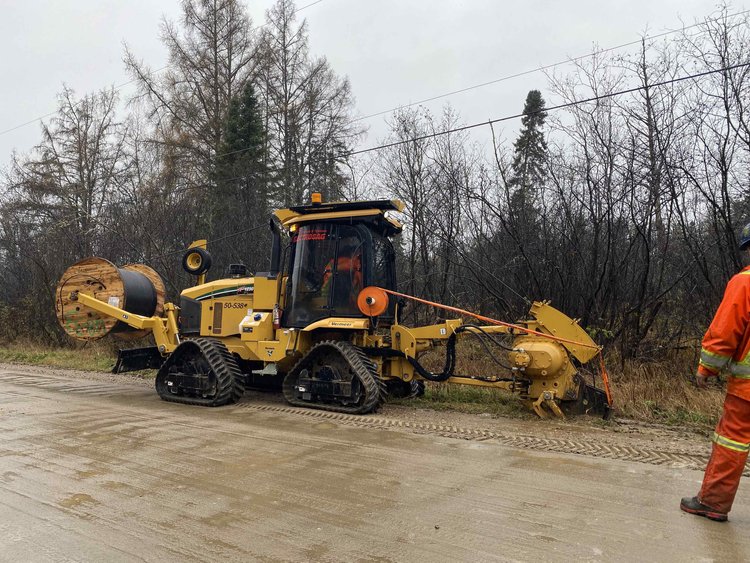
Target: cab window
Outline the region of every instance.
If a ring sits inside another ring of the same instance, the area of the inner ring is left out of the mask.
[[[331,316],[360,316],[356,303],[357,296],[364,286],[365,277],[365,256],[363,238],[357,228],[347,225],[311,224],[300,227],[292,238],[292,253],[290,258],[291,274],[287,294],[290,298],[284,316],[284,326],[303,327],[318,320]]]

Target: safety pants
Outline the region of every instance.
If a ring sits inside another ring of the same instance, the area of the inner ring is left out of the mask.
[[[750,449],[750,402],[731,394],[727,394],[724,402],[723,413],[713,437],[712,453],[706,469],[702,486],[698,496],[699,501],[719,512],[728,513],[731,509]]]

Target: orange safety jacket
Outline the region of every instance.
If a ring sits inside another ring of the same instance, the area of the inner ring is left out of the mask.
[[[703,376],[716,376],[721,370],[726,368],[730,375],[727,392],[750,402],[750,265],[731,278],[726,287],[723,299],[703,339],[698,369],[698,373]]]
[[[353,284],[357,287],[361,288],[362,284],[362,268],[361,259],[359,255],[352,258],[345,256],[338,257],[337,265],[337,271],[342,272],[348,272],[352,275]],[[325,268],[323,278],[323,287],[327,288],[330,279],[333,272],[334,261],[332,258]]]

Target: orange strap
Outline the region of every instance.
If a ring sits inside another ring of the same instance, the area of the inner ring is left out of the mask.
[[[600,366],[600,373],[605,389],[608,404],[610,408],[613,406],[613,402],[610,389],[609,378],[605,365],[601,348],[598,353],[599,360]]]
[[[438,308],[446,310],[462,315],[470,316],[487,323],[506,327],[523,332],[550,339],[559,342],[572,344],[589,348],[595,348],[598,350],[597,354],[599,358],[600,372],[605,389],[608,404],[611,408],[613,404],[609,382],[609,378],[605,366],[601,347],[597,345],[588,344],[562,338],[552,335],[533,330],[523,326],[505,322],[478,314],[462,309],[430,301],[398,292],[382,288],[377,288],[388,294],[407,299]]]

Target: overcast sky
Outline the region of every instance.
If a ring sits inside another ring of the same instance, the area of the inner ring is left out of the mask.
[[[594,44],[604,48],[636,40],[648,29],[650,35],[670,30],[706,17],[715,11],[715,0],[630,0],[626,2],[529,0],[525,2],[487,0],[323,0],[299,12],[308,22],[312,54],[326,56],[335,71],[350,78],[359,115],[367,115],[588,53]],[[166,64],[166,54],[158,38],[161,18],[180,19],[179,0],[0,0],[0,74],[3,83],[0,117],[0,168],[8,163],[12,149],[25,154],[40,139],[39,122],[6,131],[56,110],[56,95],[66,83],[80,95],[130,80],[121,61],[124,42],[154,69]],[[528,89],[547,89],[543,73],[536,73],[425,104],[436,112],[449,101],[466,123],[473,123],[520,112]],[[386,134],[382,116],[366,120],[371,131],[360,147],[372,146]],[[247,6],[255,24],[261,24],[272,0],[250,1]],[[732,13],[745,10],[745,4],[734,3]],[[503,127],[513,133],[520,124],[512,122]],[[297,0],[300,8],[315,0]],[[127,96],[127,86],[120,91]]]

